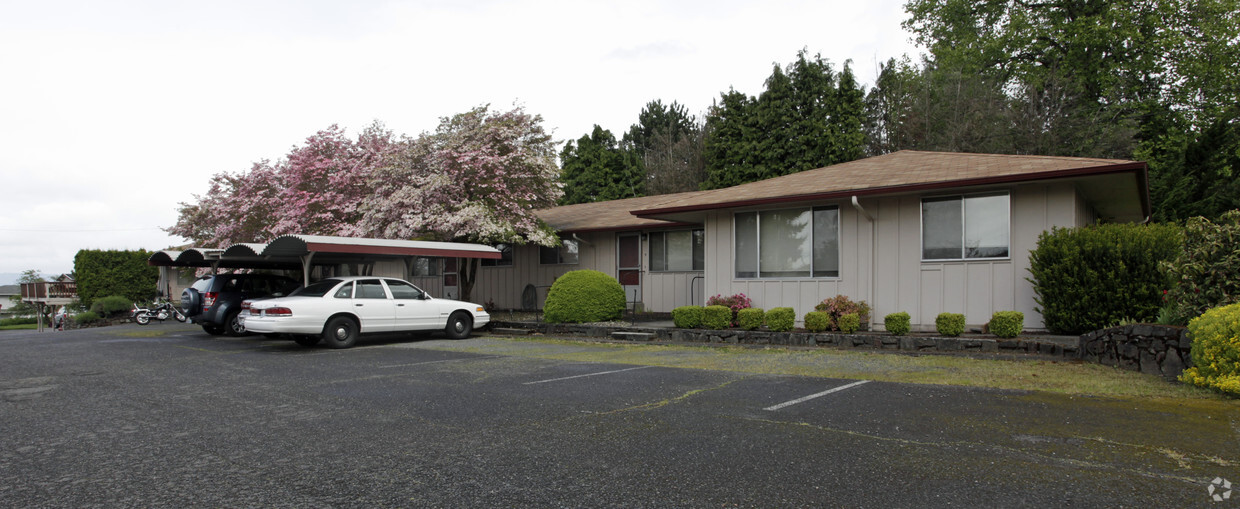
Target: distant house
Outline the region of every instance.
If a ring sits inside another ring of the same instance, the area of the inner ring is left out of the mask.
[[[505,258],[484,261],[473,292],[473,300],[505,308],[539,307],[555,277],[573,269],[597,269],[619,279],[632,302],[649,311],[667,312],[678,306],[704,303],[710,295],[746,293],[758,308],[793,307],[800,318],[823,299],[841,294],[872,304],[871,326],[880,330],[885,314],[906,310],[915,326],[931,331],[939,312],[963,313],[973,327],[987,322],[994,311],[1022,310],[1028,330],[1044,328],[1028,278],[1029,254],[1041,233],[1055,227],[1074,227],[1100,222],[1141,222],[1150,216],[1146,169],[1144,162],[1085,158],[902,151],[723,189],[564,206],[537,211],[539,216],[559,231],[564,242],[559,248],[501,246]],[[443,291],[435,275],[448,282],[455,268],[429,266],[423,285]]]
[[[20,296],[20,286],[15,284],[13,285],[0,285],[0,314],[7,314],[14,304],[12,298]]]

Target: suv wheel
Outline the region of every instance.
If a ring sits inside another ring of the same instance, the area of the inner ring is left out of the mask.
[[[226,316],[224,323],[225,332],[228,336],[235,337],[246,335],[246,329],[239,317],[239,311],[233,311]]]
[[[182,292],[180,303],[180,307],[186,316],[192,316],[201,313],[202,298],[201,293],[197,290],[193,288],[187,288]]]

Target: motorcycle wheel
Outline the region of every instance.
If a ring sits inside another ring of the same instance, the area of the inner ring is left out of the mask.
[[[188,318],[179,310],[176,310],[173,315],[176,320],[183,323],[187,321]]]
[[[144,313],[139,313],[134,316],[134,320],[140,325],[148,325],[150,321],[150,316]]]

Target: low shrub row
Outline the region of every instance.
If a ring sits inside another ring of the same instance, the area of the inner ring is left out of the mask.
[[[745,330],[758,330],[764,325],[771,331],[784,332],[794,329],[796,316],[794,309],[789,307],[778,307],[767,311],[749,306],[738,308],[720,305],[684,306],[673,309],[672,314],[674,325],[679,328],[719,330],[735,327]],[[818,309],[805,314],[803,318],[805,330],[816,333],[834,330],[849,334],[857,332],[868,317],[869,308],[863,302],[854,306],[839,305],[840,299],[831,299],[835,305],[824,306],[827,310]],[[1014,338],[1022,332],[1024,316],[1020,311],[1002,311],[994,313],[988,327],[992,334],[1004,338]],[[940,313],[936,319],[936,330],[939,335],[953,337],[963,334],[965,327],[965,315],[957,313]],[[911,316],[906,312],[898,312],[884,316],[885,330],[894,335],[905,335],[911,331]],[[832,312],[850,311],[836,316]]]

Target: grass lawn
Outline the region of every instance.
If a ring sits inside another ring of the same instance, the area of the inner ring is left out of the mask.
[[[490,354],[512,355],[582,362],[597,362],[713,370],[926,384],[951,385],[1039,391],[1076,395],[1151,398],[1229,400],[1218,393],[1182,384],[1168,382],[1159,377],[1085,362],[1035,358],[1012,360],[981,358],[957,355],[917,355],[854,351],[826,348],[818,349],[762,348],[725,346],[637,345],[594,342],[548,338],[521,338],[493,337],[475,346],[447,347],[448,349]]]
[[[0,331],[7,330],[38,330],[38,324],[22,324],[20,325],[12,325],[0,326]],[[45,323],[44,328],[49,327]]]

